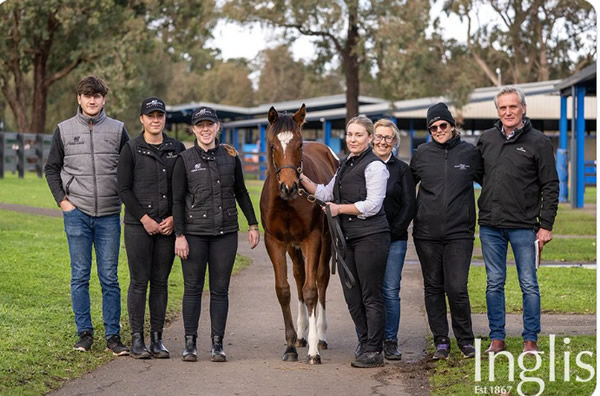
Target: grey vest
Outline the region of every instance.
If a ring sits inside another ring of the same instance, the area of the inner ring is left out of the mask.
[[[61,176],[63,187],[70,202],[83,212],[94,217],[110,215],[121,212],[121,201],[118,194],[117,175],[117,167],[124,124],[106,116],[103,109],[97,116],[92,118],[84,116],[78,107],[77,115],[58,124],[64,149],[64,161]]]

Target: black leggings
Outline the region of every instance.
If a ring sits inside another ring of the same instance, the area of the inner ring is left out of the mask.
[[[143,332],[147,289],[148,281],[150,283],[149,303],[151,332],[161,332],[163,328],[168,297],[168,278],[172,268],[174,257],[174,243],[175,239],[173,235],[166,236],[160,234],[152,236],[147,233],[141,224],[137,225],[124,224],[124,237],[130,274],[130,280],[127,299],[127,303],[130,325],[132,333]]]
[[[348,240],[344,260],[358,283],[353,288],[347,288],[343,281],[342,287],[347,305],[361,343],[365,352],[381,352],[384,339],[385,315],[383,292],[383,282],[390,242],[390,236],[389,232],[384,232]]]
[[[434,241],[414,239],[415,246],[421,265],[424,281],[425,304],[430,328],[434,338],[435,345],[442,344],[449,344],[447,316],[446,295],[449,301],[453,332],[460,347],[473,343],[474,337],[472,329],[471,311],[467,285],[473,247],[473,239],[463,239],[444,241]]]
[[[184,293],[182,305],[185,335],[196,335],[200,316],[202,294],[205,280],[206,268],[208,263],[210,299],[211,336],[224,336],[228,310],[228,290],[238,244],[238,236],[237,231],[219,236],[197,236],[185,234],[189,245],[189,255],[187,259],[182,261],[182,265],[184,281]]]

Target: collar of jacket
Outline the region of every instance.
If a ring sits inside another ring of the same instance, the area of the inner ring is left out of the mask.
[[[363,158],[370,152],[372,151],[372,147],[370,146],[368,146],[364,151],[359,154],[355,156],[355,155],[350,156],[350,153],[346,158],[346,162],[357,162],[361,160]]]
[[[103,121],[106,117],[106,115],[103,107],[100,112],[95,116],[91,117],[84,115],[81,109],[81,106],[78,106],[77,111],[77,119],[81,122],[87,126],[87,125],[92,124],[94,125],[99,123]]]
[[[448,149],[452,148],[458,144],[461,140],[459,135],[457,133],[457,135],[453,137],[445,143],[441,144],[436,141],[432,138],[431,143],[436,147],[443,149]]]
[[[524,117],[523,120],[523,126],[524,127],[515,129],[515,133],[513,137],[509,140],[506,141],[514,141],[521,135],[528,132],[528,131],[532,129],[532,126],[531,121],[528,117]],[[505,141],[506,139],[506,135],[504,131],[503,130],[503,126],[500,120],[498,120],[494,125],[494,126],[504,139]]]
[[[172,143],[167,135],[163,132],[162,134],[162,138],[163,138],[162,142],[158,148],[153,145],[146,142],[144,138],[144,133],[143,131],[140,135],[135,138],[137,140],[137,144],[144,147],[156,149],[160,151],[167,149],[171,147]]]
[[[206,151],[201,147],[200,147],[196,138],[194,141],[194,147],[197,151],[201,158],[205,160],[215,160],[216,151],[219,149],[220,145],[219,139],[217,137],[215,140],[215,148],[210,149]]]

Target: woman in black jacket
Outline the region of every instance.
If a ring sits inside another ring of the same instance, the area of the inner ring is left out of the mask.
[[[427,114],[427,125],[432,137],[431,142],[420,145],[411,160],[411,167],[415,180],[419,185],[417,200],[417,211],[413,224],[413,237],[420,262],[424,279],[426,312],[436,347],[433,359],[448,359],[450,344],[446,314],[446,294],[449,300],[453,332],[464,357],[469,358],[474,356],[472,324],[467,284],[473,246],[475,222],[475,207],[473,182],[481,180],[482,166],[480,154],[474,146],[461,140],[455,125],[454,119],[444,103],[439,103],[429,108]]]
[[[149,97],[142,102],[140,113],[140,121],[143,127],[142,133],[122,148],[118,165],[117,175],[120,196],[125,205],[124,236],[130,274],[127,302],[132,338],[131,357],[145,359],[152,357],[169,358],[169,352],[162,343],[162,334],[168,295],[168,279],[174,259],[174,247],[171,176],[174,164],[178,154],[186,149],[183,144],[163,133],[166,119],[165,103],[157,97]],[[150,285],[149,301],[151,336],[150,351],[145,347],[143,329],[148,282]]]
[[[212,341],[211,360],[215,362],[223,362],[227,359],[222,347],[228,311],[228,289],[238,244],[238,214],[236,206],[236,200],[250,225],[248,239],[252,249],[259,243],[258,224],[244,180],[241,161],[233,147],[219,144],[217,136],[220,126],[215,110],[208,107],[199,107],[192,115],[192,129],[196,137],[195,145],[184,152],[177,159],[173,174],[173,213],[176,238],[175,253],[181,258],[184,281],[184,293],[182,306],[185,334],[184,361],[197,361],[196,339],[207,264],[209,269],[211,336]]]
[[[384,207],[390,230],[391,241],[384,278],[383,289],[386,317],[384,345],[383,349],[385,358],[389,360],[401,360],[401,354],[398,350],[398,333],[400,317],[400,292],[401,278],[407,247],[408,234],[407,229],[416,212],[415,187],[414,180],[409,166],[393,154],[392,150],[400,144],[400,133],[395,123],[388,119],[380,119],[374,125],[373,152],[385,163],[390,174],[387,185]]]

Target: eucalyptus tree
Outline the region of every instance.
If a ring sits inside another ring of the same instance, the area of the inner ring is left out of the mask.
[[[8,0],[0,5],[0,89],[15,118],[16,127],[21,131],[43,132],[45,127],[48,92],[53,85],[83,65],[95,65],[103,70],[106,76],[111,77],[113,72],[123,77],[123,81],[132,81],[130,57],[143,48],[147,38],[144,20],[136,17],[136,12],[126,1],[114,0],[19,0]]]
[[[496,85],[502,82],[516,83],[561,78],[589,64],[596,57],[596,14],[591,4],[584,0],[454,0],[445,2],[444,10],[449,14],[456,14],[463,22],[467,37],[467,48],[474,61],[492,84]],[[502,71],[501,80],[496,72],[497,67]],[[489,12],[481,12],[485,6]]]
[[[360,80],[361,68],[371,69],[373,64],[376,32],[382,22],[394,15],[402,24],[402,16],[407,8],[414,7],[414,1],[404,0],[373,0],[369,1],[355,0],[223,0],[223,11],[230,19],[243,23],[257,22],[272,27],[284,29],[284,35],[291,42],[302,35],[311,37],[316,47],[316,62],[331,62],[339,64],[344,74],[346,93],[346,120],[358,114],[359,107],[358,98],[360,91]],[[418,6],[429,10],[429,1],[417,0]]]

